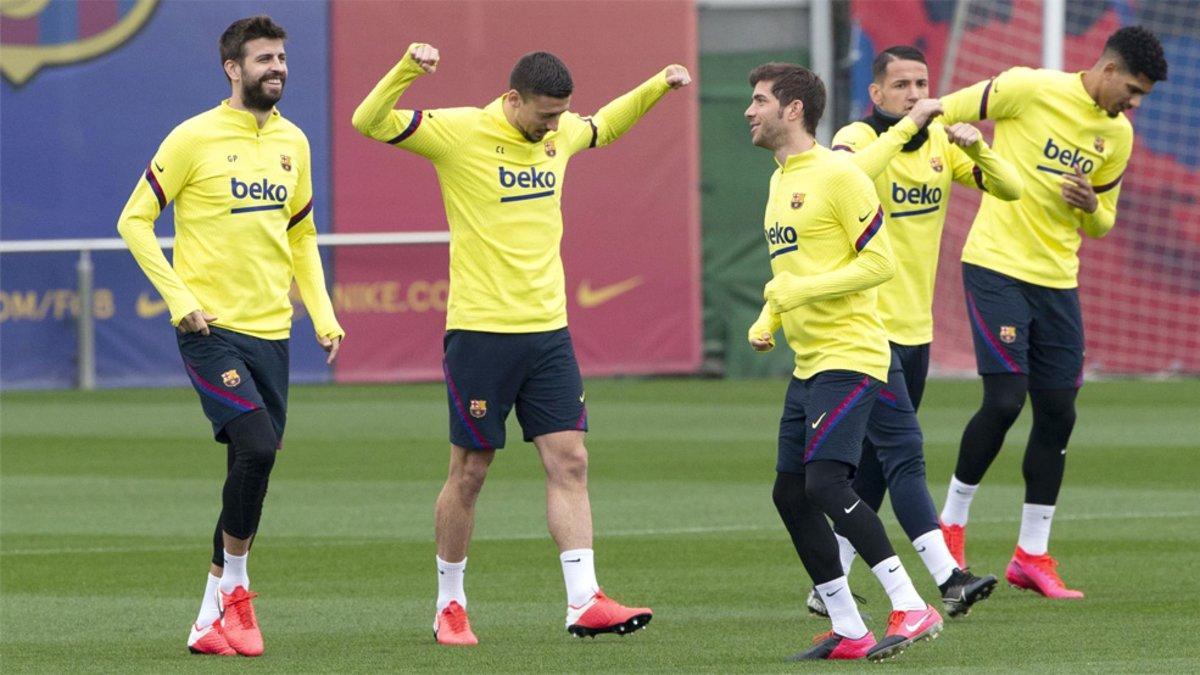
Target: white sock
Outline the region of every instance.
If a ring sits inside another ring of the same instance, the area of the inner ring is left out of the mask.
[[[964,526],[968,523],[969,509],[975,493],[979,486],[966,484],[960,481],[956,477],[952,476],[948,490],[946,501],[941,514],[941,521],[948,525],[957,525]]]
[[[1048,543],[1055,507],[1051,505],[1042,505],[1025,503],[1023,507],[1018,546],[1030,555],[1044,555],[1048,549]]]
[[[236,587],[241,586],[249,591],[249,581],[247,573],[247,561],[249,553],[239,556],[232,555],[225,549],[223,574],[220,579],[219,588],[222,593],[229,594],[233,592]]]
[[[921,598],[914,587],[898,556],[892,556],[878,563],[872,570],[877,577],[891,601],[894,611],[913,611],[925,609],[927,605]]]
[[[561,552],[560,557],[567,594],[568,603],[573,606],[579,607],[586,603],[599,589],[594,568],[594,554],[592,549],[573,549]]]
[[[913,540],[912,544],[931,575],[939,586],[949,579],[953,571],[957,569],[957,563],[952,556],[946,544],[940,528],[926,533]]]
[[[849,575],[852,564],[856,556],[856,552],[850,541],[841,535],[835,533],[839,549],[839,557],[844,574]]]
[[[865,636],[868,630],[863,621],[852,594],[849,590],[848,582],[846,576],[841,576],[836,579],[819,585],[815,587],[827,609],[832,623],[832,627],[835,633],[853,639],[858,639]]]
[[[435,555],[438,574],[438,595],[436,607],[436,611],[440,613],[452,601],[456,601],[465,609],[467,605],[464,587],[464,577],[467,558],[457,563],[449,563]]]
[[[199,613],[194,626],[202,629],[209,626],[221,616],[216,597],[217,590],[222,579],[211,574],[207,574],[207,582]]]

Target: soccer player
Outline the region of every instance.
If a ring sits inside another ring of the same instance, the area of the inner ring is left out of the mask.
[[[1011,584],[1054,598],[1083,598],[1081,591],[1068,589],[1056,571],[1057,562],[1048,552],[1049,533],[1063,476],[1069,438],[1075,422],[1075,399],[1082,380],[1085,341],[1077,288],[1079,229],[1090,237],[1101,238],[1113,228],[1120,185],[1132,148],[1132,126],[1123,111],[1136,109],[1157,82],[1167,79],[1167,65],[1158,38],[1142,27],[1126,27],[1112,34],[1091,70],[1075,73],[1017,67],[942,98],[946,123],[995,119],[995,151],[1017,166],[1025,185],[1021,198],[1013,203],[985,194],[962,253],[963,279],[978,368],[984,386],[983,403],[964,430],[956,467],[941,516],[949,545],[962,565],[969,504],[1029,395],[1034,418],[1022,465],[1026,488],[1018,543],[1005,575]]]
[[[868,506],[877,511],[889,486],[894,513],[941,591],[945,609],[951,617],[966,615],[974,603],[988,596],[997,582],[993,576],[976,577],[955,563],[942,536],[937,512],[927,487],[922,436],[915,414],[924,392],[933,332],[932,302],[940,243],[952,181],[1011,200],[1020,196],[1021,181],[1013,167],[990,150],[978,130],[964,123],[946,127],[932,117],[941,111],[940,101],[929,98],[929,71],[922,51],[910,46],[895,46],[881,51],[872,64],[874,79],[868,90],[874,105],[871,114],[842,128],[833,138],[832,150],[852,153],[851,160],[874,180],[876,192],[887,211],[889,235],[897,260],[895,277],[878,287],[879,310],[893,356],[887,382],[872,410],[862,458],[852,486]],[[846,537],[837,535],[841,558],[847,574],[855,552]],[[820,595],[813,591],[807,604],[814,613],[826,615]]]
[[[451,449],[449,475],[435,506],[438,586],[434,631],[438,643],[457,645],[478,643],[468,621],[463,580],[476,500],[497,450],[505,446],[505,420],[515,405],[525,441],[534,443],[547,474],[547,516],[550,533],[558,546],[567,593],[566,630],[579,637],[611,632],[624,634],[644,627],[653,615],[650,609],[624,607],[602,593],[596,581],[584,438],[587,426],[584,389],[567,326],[564,280],[559,244],[562,234],[561,195],[567,161],[578,152],[610,144],[631,128],[667,91],[687,85],[691,78],[683,66],[669,66],[588,118],[568,111],[574,83],[564,63],[546,51],[526,54],[512,68],[508,90],[483,108],[465,107],[428,110],[393,110],[398,99],[418,77],[437,70],[439,51],[428,44],[414,43],[354,112],[353,125],[364,135],[430,159],[438,174],[451,235],[449,299],[443,363],[448,393]]]
[[[289,291],[294,277],[330,364],[336,358],[344,333],[334,315],[320,262],[313,214],[310,149],[304,133],[276,110],[288,76],[284,29],[264,15],[234,21],[220,38],[220,57],[232,90],[229,99],[175,127],[159,147],[120,215],[118,229],[138,263],[168,305],[183,361],[217,441],[227,445],[227,470],[207,587],[187,644],[192,653],[256,656],[263,652],[263,642],[252,604],[246,560],[258,526],[269,477],[284,433],[288,380],[288,343],[292,313]],[[175,266],[169,264],[154,235],[154,222],[171,201],[175,201]]]
[[[825,87],[813,72],[790,63],[766,63],[751,71],[752,101],[745,112],[754,145],[773,151],[778,168],[772,176],[764,226],[773,275],[764,290],[766,305],[748,333],[749,344],[759,352],[774,347],[774,333],[782,326],[797,363],[786,395],[780,428],[773,500],[802,562],[827,606],[833,630],[817,637],[814,646],[793,659],[880,659],[894,656],[916,640],[935,637],[944,625],[937,611],[922,600],[889,542],[879,517],[852,489],[850,480],[861,454],[869,415],[887,377],[891,357],[884,328],[876,310],[875,287],[893,277],[894,263],[884,224],[884,214],[870,179],[845,156],[817,144],[812,136],[825,106]],[[827,516],[852,543],[880,580],[893,606],[884,638],[878,642],[866,627],[851,594]]]

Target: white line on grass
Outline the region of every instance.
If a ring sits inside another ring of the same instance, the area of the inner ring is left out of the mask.
[[[9,549],[0,550],[0,556],[124,553],[185,551],[197,549],[197,544],[131,547],[39,548]],[[623,537],[763,531],[776,530],[778,525],[727,525],[648,529],[613,530],[596,533],[601,537]],[[1160,512],[1144,512],[1065,514],[1056,516],[1055,521],[1080,521],[1200,517],[1200,511],[1164,511]],[[537,540],[548,536],[543,532],[521,533],[474,536],[475,541],[504,541]],[[321,544],[362,545],[374,545],[386,542],[389,538],[367,538],[345,539],[317,537]],[[970,522],[994,524],[1020,522],[1020,517],[973,518]],[[277,537],[275,542],[285,544],[290,537]],[[394,537],[392,541],[402,540],[409,541],[409,537]]]

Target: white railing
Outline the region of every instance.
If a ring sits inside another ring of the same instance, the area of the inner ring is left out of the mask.
[[[93,279],[94,269],[91,257],[93,251],[125,250],[127,246],[121,238],[100,239],[57,239],[0,241],[0,254],[19,253],[80,252],[76,268],[80,308],[77,316],[78,338],[78,388],[86,390],[95,389],[95,345],[93,311]],[[449,231],[358,234],[317,234],[318,246],[409,245],[440,244],[449,243]],[[174,238],[159,238],[158,242],[163,249],[174,248]]]

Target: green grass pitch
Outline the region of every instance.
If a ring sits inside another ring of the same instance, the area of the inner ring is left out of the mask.
[[[657,613],[647,630],[625,638],[572,639],[564,630],[565,600],[556,551],[545,530],[542,473],[532,447],[518,442],[500,453],[481,498],[467,581],[472,622],[482,644],[472,649],[434,646],[430,631],[435,593],[432,505],[446,471],[445,396],[440,386],[294,387],[286,445],[277,462],[250,571],[268,652],[258,660],[190,656],[183,645],[203,588],[224,463],[191,390],[5,393],[0,400],[0,664],[4,672],[163,671],[324,672],[339,671],[769,672],[864,668],[864,664],[793,664],[783,661],[828,625],[802,610],[808,582],[770,502],[776,429],[786,381],[600,380],[589,382],[591,477],[599,580],[618,601],[651,605]],[[1084,387],[1051,544],[1065,578],[1088,594],[1084,602],[1051,602],[1003,585],[967,619],[949,621],[941,638],[914,647],[881,668],[905,670],[1180,672],[1200,670],[1200,490],[1200,386],[1195,382],[1112,381]],[[1022,495],[1020,462],[1030,416],[1026,410],[976,498],[967,548],[975,572],[1001,575],[1016,540]],[[940,505],[963,427],[978,401],[979,383],[934,381],[922,410],[932,494]],[[877,584],[860,561],[850,577],[879,636],[889,608]],[[937,591],[885,506],[884,519],[920,591],[933,600]]]

